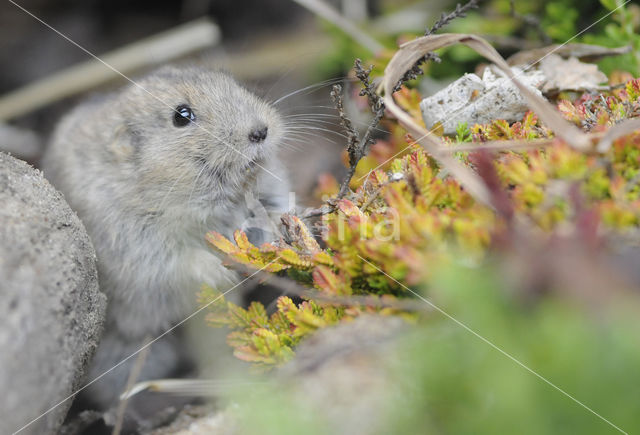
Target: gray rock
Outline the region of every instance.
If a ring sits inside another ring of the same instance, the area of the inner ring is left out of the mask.
[[[425,124],[430,129],[434,127],[438,122],[444,125],[445,133],[450,134],[452,127],[454,132],[457,125],[454,120],[450,120],[450,113],[458,111],[468,106],[474,97],[474,93],[477,94],[485,89],[485,85],[480,77],[475,74],[465,74],[449,86],[430,97],[424,98],[420,104]]]
[[[317,414],[324,417],[333,434],[339,435],[356,434],[366,435],[379,433],[380,426],[384,421],[390,398],[401,394],[389,371],[389,364],[397,355],[396,348],[399,340],[408,329],[408,324],[398,316],[359,316],[352,322],[328,328],[324,328],[302,342],[296,350],[296,357],[280,370],[283,388],[287,388],[296,402],[305,403]]]
[[[3,396],[0,402],[0,433],[12,433],[25,427],[20,433],[48,434],[57,432],[71,403],[71,399],[60,403],[79,387],[83,381],[84,370],[98,343],[106,305],[106,298],[98,289],[95,253],[84,227],[62,196],[43,177],[41,173],[27,164],[4,153],[0,153],[0,387]],[[25,426],[56,405],[54,409],[29,425]]]
[[[364,435],[384,433],[379,430],[386,417],[389,405],[403,394],[389,370],[390,364],[398,358],[397,348],[401,339],[409,332],[410,326],[400,317],[364,315],[351,322],[322,329],[303,341],[296,350],[296,356],[288,363],[277,371],[271,379],[274,387],[281,391],[286,391],[293,402],[304,404],[300,409],[310,409],[328,425],[328,433],[339,435],[355,434]],[[253,412],[241,400],[223,409],[212,406],[184,407],[170,425],[148,432],[149,435],[207,435],[211,434],[230,435],[261,432],[247,430],[238,416],[247,416]],[[268,423],[264,433],[274,433],[274,419]]]
[[[484,124],[496,119],[503,119],[510,122],[521,120],[528,109],[527,102],[518,89],[509,78],[495,74],[489,66],[484,72],[482,79],[474,74],[466,74],[444,89],[429,97],[423,99],[420,105],[425,125],[430,129],[434,128],[436,124],[440,123],[443,129],[444,134],[454,134],[459,123],[466,123],[470,127],[476,124]],[[524,73],[516,67],[512,69],[517,78],[533,92],[541,96],[543,95],[538,88],[545,81],[542,73],[536,70]]]

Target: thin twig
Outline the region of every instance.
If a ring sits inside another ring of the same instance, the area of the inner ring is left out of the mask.
[[[302,219],[310,219],[326,215],[332,213],[335,209],[335,205],[331,204],[326,204],[316,208],[310,208],[306,210],[302,215]]]
[[[381,184],[377,187],[375,191],[370,194],[365,202],[361,205],[360,210],[364,213],[367,209],[379,195],[382,192],[383,188],[392,183],[397,182],[403,179],[404,175],[401,173],[397,174],[393,174],[392,178]]]
[[[374,142],[373,134],[385,112],[385,105],[383,99],[376,91],[370,77],[373,66],[365,69],[360,59],[356,59],[354,66],[355,75],[363,85],[359,95],[367,97],[372,112],[374,116],[361,140],[357,140],[358,136],[344,110],[340,87],[334,86],[331,95],[348,138],[347,149],[349,161],[349,167],[336,196],[328,200],[322,207],[306,211],[303,217],[307,219],[324,215],[335,211],[337,201],[344,198],[350,191],[350,182],[355,174],[358,163],[366,154],[370,145]],[[455,10],[448,14],[443,13],[441,17],[431,28],[426,31],[424,35],[429,35],[444,27],[457,18],[464,17],[469,10],[477,8],[480,0],[471,0],[462,6],[458,4]],[[398,81],[393,91],[397,91],[407,81],[414,79],[423,74],[421,65],[430,59],[439,63],[440,59],[434,52],[429,52],[420,58]]]
[[[382,97],[378,95],[372,82],[370,76],[373,66],[365,69],[360,59],[356,59],[354,67],[355,74],[362,86],[359,96],[366,96],[374,116],[370,122],[362,138],[355,129],[344,108],[342,90],[341,85],[334,85],[331,92],[331,97],[347,136],[347,145],[346,149],[349,161],[349,167],[336,196],[331,198],[321,207],[307,210],[302,217],[306,219],[325,215],[335,211],[338,200],[343,199],[350,191],[350,183],[356,171],[357,166],[360,161],[367,153],[369,146],[375,141],[373,135],[377,128],[380,121],[384,115],[385,108]]]
[[[356,148],[359,141],[359,135],[353,126],[352,122],[346,114],[343,103],[342,86],[336,83],[332,88],[330,95],[338,112],[340,118],[340,122],[347,135],[347,151],[350,157],[354,154]]]
[[[428,36],[436,32],[449,24],[455,19],[465,17],[467,12],[472,9],[477,9],[480,0],[471,0],[463,5],[457,4],[455,10],[449,13],[450,14],[443,13],[433,26],[425,31],[424,36]],[[427,52],[424,56],[417,60],[411,68],[405,72],[405,73],[394,89],[394,92],[400,89],[403,83],[416,79],[423,74],[422,65],[428,61],[441,62],[440,57],[434,52]]]
[[[125,391],[129,391],[131,389],[138,379],[151,346],[146,346],[138,355],[136,359],[129,375],[125,389]],[[125,413],[129,398],[125,397],[118,405],[115,423],[112,435],[119,435],[122,429]],[[148,337],[144,339],[145,344],[149,342],[151,337]]]
[[[458,18],[465,17],[467,12],[473,9],[477,9],[480,2],[480,0],[471,0],[463,5],[457,4],[455,10],[448,14],[442,13],[441,17],[434,24],[431,28],[425,31],[424,36],[428,36],[434,33],[449,24],[454,20]]]
[[[303,286],[292,280],[287,278],[263,271],[260,271],[256,273],[254,269],[234,262],[231,267],[244,273],[253,273],[257,276],[261,283],[269,283],[282,290],[285,294],[294,295],[299,297],[329,304],[349,306],[366,306],[382,308],[392,308],[400,310],[413,311],[431,311],[428,307],[416,300],[408,299],[385,299],[371,295],[350,295],[346,296],[334,295],[329,295],[317,290]]]
[[[362,88],[359,95],[367,97],[371,110],[374,115],[362,139],[356,142],[350,142],[347,147],[349,159],[349,168],[346,176],[342,182],[338,194],[334,200],[334,202],[345,197],[349,191],[349,185],[355,173],[359,161],[366,155],[369,145],[374,142],[373,133],[384,114],[385,107],[381,97],[377,94],[371,81],[370,76],[373,67],[371,66],[367,69],[364,68],[360,59],[356,59],[354,66],[355,74],[362,84]],[[336,103],[336,107],[340,114],[341,119],[348,119],[341,106],[342,100],[333,98]],[[349,120],[347,125],[351,125]]]

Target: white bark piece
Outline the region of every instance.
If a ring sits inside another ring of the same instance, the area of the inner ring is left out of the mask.
[[[432,128],[440,123],[444,130],[444,134],[454,134],[458,125],[465,122],[470,126],[476,124],[483,124],[495,119],[504,119],[510,122],[520,120],[528,109],[526,101],[511,80],[505,77],[496,75],[491,68],[486,68],[482,78],[474,74],[466,74],[446,88],[423,100],[420,105],[425,123],[428,128]],[[534,71],[524,74],[519,68],[512,68],[517,77],[534,92],[539,95],[543,94],[536,88],[544,84],[544,75],[539,71]]]

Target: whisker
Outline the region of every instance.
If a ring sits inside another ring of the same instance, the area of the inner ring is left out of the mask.
[[[268,100],[269,95],[274,88],[275,87],[285,78],[293,71],[301,65],[295,65],[295,64],[286,69],[286,70],[270,87],[264,95],[264,98]],[[309,53],[308,53],[304,56],[308,56],[311,54]],[[274,104],[276,103],[272,103],[270,104]]]
[[[321,138],[322,139],[332,143],[334,144],[338,143],[324,135],[319,134],[310,132],[295,132],[297,133],[292,133],[288,135],[289,137],[294,138],[301,140],[306,140],[305,136]]]
[[[302,116],[298,117],[295,114],[289,117],[285,117],[285,119],[289,119],[295,121],[302,121],[315,122],[333,125],[340,126],[339,122],[332,122],[324,120],[305,117]],[[351,122],[355,124],[369,127],[369,123],[352,119]],[[388,134],[392,133],[388,130],[384,129],[378,127],[374,127],[373,130]],[[337,115],[319,114],[313,116],[321,116],[327,118],[339,118]],[[291,124],[289,123],[285,123],[285,126]]]
[[[287,108],[289,109],[302,108],[316,108],[327,109],[335,112],[336,108],[334,106],[324,105],[311,105],[305,104],[307,105],[303,105],[291,106]]]
[[[305,116],[324,117],[329,117],[338,118],[339,116],[335,114],[319,113],[297,113],[299,114],[294,114],[283,116],[284,119],[296,118]]]
[[[284,148],[289,150],[292,151],[301,151],[302,149],[302,147],[296,145],[283,140],[281,143],[281,144]]]
[[[320,119],[304,118],[300,118],[295,121],[301,122],[300,121],[310,122],[340,127],[339,123],[335,121],[329,121]],[[294,126],[301,125],[298,123],[286,123],[284,124],[285,128],[289,126]],[[308,124],[302,124],[306,126]]]
[[[354,80],[353,78],[345,77],[338,77],[329,79],[301,88],[283,96],[279,98],[271,104],[276,105],[287,98],[300,93],[306,91],[310,92],[318,88],[349,80]]]
[[[320,130],[318,129],[297,129],[295,130],[289,130],[289,133],[300,135],[312,135],[318,137],[329,137],[325,134],[322,134],[314,132],[308,130]],[[335,133],[339,136],[341,135],[337,133]]]
[[[322,131],[328,133],[334,134],[338,136],[340,136],[344,138],[349,138],[343,133],[342,133],[325,128],[316,126],[308,125],[300,125],[298,126],[289,126],[285,127],[285,131],[288,130],[298,131],[313,130]]]

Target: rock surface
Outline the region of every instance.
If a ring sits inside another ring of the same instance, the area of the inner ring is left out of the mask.
[[[72,401],[67,400],[28,426],[23,427],[67,397],[81,385],[85,368],[98,343],[106,305],[106,298],[98,289],[95,253],[83,225],[61,195],[43,177],[41,173],[27,164],[4,153],[0,153],[0,388],[3,395],[0,408],[0,433],[47,434],[56,433]]]
[[[497,119],[501,119],[511,122],[519,121],[529,108],[526,100],[515,85],[494,65],[489,65],[484,71],[482,78],[475,74],[466,74],[445,88],[422,100],[420,106],[426,128],[433,129],[439,124],[445,134],[455,134],[458,123],[466,123],[470,127],[475,124],[485,124]],[[607,82],[607,76],[599,70],[597,65],[582,62],[575,57],[570,56],[566,59],[550,51],[545,55],[531,61],[533,65],[528,65],[525,56],[510,58],[511,69],[520,82],[527,86],[533,92],[542,96],[556,95],[561,92],[571,91],[580,92],[606,90],[601,84]],[[579,45],[576,50],[584,53],[588,46]],[[515,65],[514,62],[524,62]]]
[[[442,126],[444,134],[455,134],[458,124],[466,122],[469,127],[475,124],[484,124],[496,119],[503,119],[510,122],[521,120],[528,109],[528,104],[518,89],[509,78],[497,76],[490,68],[486,68],[483,75],[482,79],[474,74],[466,74],[444,89],[429,97],[423,99],[420,105],[424,121],[427,128],[432,129],[438,124]],[[543,74],[537,70],[524,74],[517,68],[512,68],[513,72],[523,84],[527,85],[532,92],[542,95],[537,87],[542,85],[544,78]]]
[[[322,329],[304,341],[296,350],[296,356],[276,373],[272,380],[277,388],[287,392],[294,401],[306,404],[330,426],[330,433],[338,435],[357,434],[366,435],[379,433],[380,424],[387,415],[389,400],[401,394],[389,372],[389,363],[397,358],[396,347],[408,329],[408,324],[399,317],[387,316],[361,316],[352,322]],[[248,431],[237,418],[236,411],[248,405],[239,402],[224,409],[218,409],[214,406],[186,406],[170,425],[146,433],[150,435],[178,434],[183,435],[231,435],[263,432]],[[250,409],[243,414],[251,414]]]
[[[408,329],[408,324],[399,317],[387,316],[360,316],[352,322],[320,330],[303,342],[296,350],[296,357],[281,369],[280,374],[284,388],[288,388],[297,401],[303,401],[309,404],[309,409],[324,417],[334,435],[359,434],[363,435],[379,433],[380,425],[387,416],[389,398],[400,393],[388,369],[390,362],[396,358],[398,341]]]

